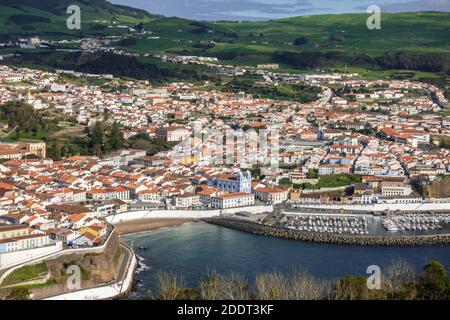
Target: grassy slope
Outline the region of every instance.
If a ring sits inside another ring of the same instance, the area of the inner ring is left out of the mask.
[[[450,28],[450,13],[385,13],[382,17],[382,30],[368,30],[366,26],[367,14],[352,14],[307,16],[263,22],[238,22],[206,23],[213,32],[196,35],[191,32],[196,27],[191,25],[189,20],[174,18],[160,18],[149,22],[145,25],[147,29],[152,31],[161,39],[140,39],[134,49],[145,51],[158,51],[181,52],[186,49],[191,53],[201,53],[201,50],[193,49],[191,41],[196,41],[219,38],[233,41],[233,43],[219,43],[214,48],[204,51],[203,54],[215,54],[228,51],[236,51],[250,59],[265,60],[264,56],[281,50],[286,51],[299,51],[303,50],[314,51],[335,50],[367,53],[374,56],[393,49],[401,49],[415,52],[420,51],[449,52],[450,44],[448,40],[448,32]],[[308,43],[300,47],[291,44],[296,38],[304,36],[309,39]],[[344,42],[330,42],[328,37],[332,34],[344,37]],[[226,36],[221,32],[228,32],[237,34],[238,38],[231,38]]]
[[[82,31],[69,31],[66,27],[66,16],[64,6],[60,5],[56,10],[43,8],[43,4],[30,7],[26,0],[16,0],[20,5],[4,6],[11,0],[0,0],[0,33],[40,34],[47,38],[67,38],[67,34],[75,36],[94,34],[125,34],[127,30],[115,28],[99,28],[93,27],[113,25],[111,23],[134,25],[140,22],[144,23],[145,29],[153,32],[152,36],[159,39],[152,39],[147,35],[137,37],[137,43],[124,49],[144,53],[159,53],[216,56],[222,59],[226,53],[235,53],[239,55],[228,62],[234,64],[254,65],[272,61],[272,55],[277,52],[326,51],[342,51],[348,53],[365,53],[371,56],[378,56],[390,50],[403,50],[413,52],[433,52],[450,53],[450,43],[447,38],[450,27],[450,13],[425,12],[415,13],[383,13],[382,18],[382,30],[368,30],[366,26],[367,14],[315,15],[260,22],[201,22],[209,31],[198,34],[194,31],[199,27],[191,20],[173,17],[164,17],[148,14],[140,10],[115,6],[100,0],[93,0],[89,6],[85,5],[86,0],[54,0],[63,3],[68,2],[80,5],[82,12]],[[7,23],[10,16],[18,14],[28,14],[49,18],[52,23],[33,23],[24,26]],[[366,70],[356,65],[347,70],[363,73],[368,77],[378,78],[390,76],[393,71],[383,72]],[[203,40],[220,40],[212,49],[193,48],[193,44]],[[296,46],[292,44],[297,37],[307,37],[308,43],[302,46]],[[332,42],[328,40],[332,34],[344,38],[342,42]],[[435,76],[421,74],[419,78]],[[27,30],[30,26],[35,29]],[[335,65],[343,68],[343,65]]]
[[[113,24],[111,23],[134,25],[140,22],[147,22],[156,17],[143,11],[131,9],[126,7],[116,6],[98,1],[102,5],[89,5],[85,3],[87,1],[68,1],[62,0],[60,5],[51,10],[41,5],[30,3],[26,1],[16,1],[20,4],[11,4],[11,1],[6,1],[2,0],[0,3],[0,19],[1,33],[34,34],[61,34],[66,35],[95,34],[100,32],[99,29],[91,28],[95,25],[100,26],[107,26]],[[67,6],[73,4],[78,5],[81,10],[81,31],[72,31],[67,29],[66,24],[66,20],[69,16],[66,12]],[[50,20],[50,23],[44,22],[16,23],[11,23],[11,18],[18,15],[26,15],[42,17]],[[100,31],[102,33],[111,34],[124,32],[115,28],[106,28]]]
[[[259,22],[200,22],[208,28],[209,32],[198,34],[192,33],[198,26],[192,24],[192,20],[170,17],[162,17],[149,14],[141,10],[113,5],[101,0],[92,0],[88,6],[85,0],[54,0],[59,4],[54,8],[38,0],[0,0],[0,25],[3,33],[58,33],[69,34],[122,33],[116,28],[106,28],[100,31],[92,28],[93,25],[111,25],[114,20],[118,24],[134,25],[144,21],[146,29],[154,32],[161,39],[149,39],[143,36],[131,49],[149,52],[181,52],[193,54],[215,54],[232,50],[251,60],[255,59],[264,61],[266,56],[277,51],[328,50],[350,51],[355,53],[362,52],[372,55],[378,55],[392,49],[401,49],[411,51],[430,51],[449,52],[450,46],[448,35],[450,27],[450,13],[425,12],[415,13],[382,13],[382,30],[368,30],[366,26],[367,14],[315,15]],[[82,15],[82,32],[66,30],[66,9],[68,4],[76,4],[80,6]],[[50,19],[51,23],[31,23],[27,25],[16,25],[8,21],[11,16],[20,14],[34,15]],[[214,48],[205,50],[192,48],[192,42],[221,39],[232,43],[219,43]],[[308,38],[308,44],[301,46],[292,45],[295,39],[302,36]],[[343,42],[330,42],[328,37],[332,34],[344,37]],[[229,36],[234,33],[237,37]]]
[[[12,273],[6,277],[2,284],[4,286],[10,285],[18,283],[30,281],[40,277],[40,276],[44,275],[49,271],[45,263],[39,263],[39,264],[24,266],[16,270]]]

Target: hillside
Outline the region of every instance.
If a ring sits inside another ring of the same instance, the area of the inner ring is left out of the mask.
[[[382,30],[368,30],[366,26],[367,14],[315,15],[260,22],[221,22],[217,23],[199,22],[176,18],[164,18],[147,22],[146,28],[155,32],[160,37],[160,41],[143,41],[139,43],[139,48],[154,47],[159,48],[158,44],[163,45],[168,40],[173,40],[171,49],[166,43],[166,49],[181,50],[192,40],[226,40],[207,51],[212,52],[222,52],[228,50],[239,51],[242,55],[259,54],[283,50],[302,51],[307,50],[318,51],[329,50],[361,52],[369,52],[372,56],[393,49],[400,49],[415,51],[434,51],[449,52],[449,44],[448,33],[450,26],[450,13],[426,12],[419,13],[383,13]],[[304,37],[306,43],[295,45],[295,40]]]
[[[413,53],[440,53],[448,56],[450,48],[448,33],[450,26],[450,13],[423,12],[419,13],[384,13],[381,30],[368,30],[366,26],[367,14],[320,15],[259,22],[223,22],[217,23],[197,22],[176,18],[162,18],[147,22],[145,28],[152,31],[159,39],[140,38],[136,44],[128,48],[143,51],[216,56],[223,59],[238,60],[244,63],[260,63],[273,61],[276,54],[281,53],[317,52],[326,53],[331,52],[329,58],[337,61],[336,56],[342,55],[349,56],[343,63],[352,64],[383,55],[391,50],[401,50]],[[297,69],[312,67],[308,65],[294,65],[290,66]],[[214,41],[214,44],[204,45],[205,41]]]
[[[45,38],[62,39],[93,35],[125,35],[134,39],[120,43],[124,50],[141,53],[214,56],[233,64],[255,65],[262,63],[279,63],[283,68],[295,70],[350,66],[350,71],[354,70],[361,73],[365,70],[414,70],[435,73],[448,74],[450,67],[450,45],[448,34],[450,27],[450,12],[383,13],[381,30],[369,30],[366,26],[367,14],[314,15],[259,22],[209,22],[153,15],[142,10],[112,4],[104,0],[57,0],[53,1],[31,0],[0,0],[0,39],[5,37],[37,35]],[[66,29],[66,7],[71,4],[76,4],[80,6],[82,14],[82,29],[73,31]],[[118,25],[133,26],[141,23],[144,29],[152,34],[130,34],[127,28],[122,28]]]
[[[75,33],[66,28],[66,8],[72,4],[80,5],[82,17],[82,29],[74,34],[121,33],[117,28],[109,28],[114,22],[131,25],[144,23],[145,29],[154,33],[152,39],[143,36],[131,49],[150,51],[206,53],[213,55],[233,55],[237,54],[250,59],[258,58],[264,60],[264,56],[280,51],[319,51],[332,50],[341,52],[364,53],[375,56],[393,49],[399,49],[415,52],[440,52],[449,53],[450,47],[448,35],[450,24],[450,12],[383,13],[381,30],[368,30],[366,26],[367,14],[314,15],[259,22],[208,22],[153,15],[143,10],[112,4],[104,0],[0,0],[0,33],[31,34],[71,34]],[[214,46],[202,46],[195,43],[204,40],[216,41]]]
[[[122,23],[132,25],[142,22],[147,22],[156,16],[150,14],[143,10],[128,7],[124,6],[114,5],[104,0],[54,0],[50,1],[40,0],[0,0],[0,33],[13,34],[45,34],[49,35],[74,34],[96,34],[106,32],[120,32],[114,28],[108,30],[107,26],[114,23],[118,24]],[[66,20],[69,15],[65,12],[70,5],[78,5],[81,10],[81,31],[71,31],[66,28]]]
[[[450,177],[446,177],[438,181],[434,181],[431,185],[427,186],[424,187],[423,193],[424,197],[431,198],[450,198]]]

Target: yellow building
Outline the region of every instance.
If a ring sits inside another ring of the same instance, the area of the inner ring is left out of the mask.
[[[46,143],[44,142],[31,142],[29,143],[25,143],[25,147],[28,154],[33,154],[39,157],[40,158],[45,158],[46,156]]]
[[[6,159],[10,160],[15,159],[21,159],[27,155],[34,155],[40,158],[46,158],[46,146],[45,142],[29,142],[21,141],[17,143],[4,143],[0,144],[0,159]]]
[[[0,239],[16,237],[22,236],[29,235],[29,227],[25,225],[6,225],[4,226],[0,226]]]

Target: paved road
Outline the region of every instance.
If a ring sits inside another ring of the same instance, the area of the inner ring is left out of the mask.
[[[122,262],[120,266],[119,270],[116,275],[116,282],[119,282],[124,280],[126,276],[132,257],[132,253],[130,249],[126,246],[121,243],[120,246],[123,250],[123,256],[121,260]]]

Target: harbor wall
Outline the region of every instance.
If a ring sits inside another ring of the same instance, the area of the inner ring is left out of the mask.
[[[308,232],[280,227],[269,226],[254,222],[237,219],[227,218],[209,218],[203,220],[209,223],[250,233],[258,235],[271,236],[280,238],[313,242],[346,245],[375,246],[419,246],[442,245],[450,245],[450,234],[429,235],[409,236],[381,236],[359,235],[350,235],[328,234],[312,232]]]
[[[353,204],[349,205],[345,204],[307,204],[297,205],[297,208],[307,208],[326,209],[337,210],[362,211],[366,211],[370,212],[375,211],[407,211],[411,212],[428,211],[436,211],[445,210],[450,212],[450,202],[439,203],[409,203],[387,204],[378,203],[376,204],[359,204],[361,205]]]
[[[203,218],[216,217],[222,214],[231,214],[239,212],[248,212],[254,214],[273,211],[273,206],[252,206],[250,207],[243,207],[218,210],[153,210],[131,211],[113,215],[107,216],[106,219],[109,223],[114,224],[135,220],[146,219],[177,218],[198,219]]]

